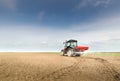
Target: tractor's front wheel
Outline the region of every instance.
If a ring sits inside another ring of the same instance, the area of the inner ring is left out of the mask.
[[[61,56],[64,56],[64,52],[65,51],[61,50]]]
[[[67,54],[69,57],[73,56],[73,49],[68,49]]]

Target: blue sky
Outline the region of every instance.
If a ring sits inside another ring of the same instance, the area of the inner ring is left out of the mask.
[[[76,39],[79,41],[79,45],[86,45],[90,47],[90,51],[120,51],[120,22],[120,4],[119,6],[120,1],[116,0],[65,0],[0,0],[0,51],[58,51],[63,47],[62,42],[69,39]]]

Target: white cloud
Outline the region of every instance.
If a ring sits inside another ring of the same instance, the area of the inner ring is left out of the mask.
[[[108,52],[120,52],[120,48],[119,50],[120,46],[120,39],[110,39],[112,40],[107,40],[99,42],[92,42],[88,45],[92,47],[91,50],[101,52],[105,52],[103,51]]]
[[[79,41],[79,45],[86,45],[90,46],[90,51],[120,51],[120,40],[116,40],[119,39],[120,39],[120,19],[120,15],[117,15],[115,16],[103,18],[93,21],[89,23],[85,23],[84,25],[74,25],[68,28],[69,29],[55,28],[56,27],[50,28],[52,27],[36,26],[25,25],[23,26],[17,25],[13,25],[9,26],[5,25],[0,26],[0,51],[4,50],[8,50],[29,51],[60,51],[63,46],[62,42],[69,39],[76,39]]]
[[[47,42],[46,41],[42,41],[41,44],[47,44]]]
[[[96,0],[94,5],[97,6],[101,5],[105,6],[110,5],[112,0]]]
[[[12,11],[15,11],[16,9],[16,0],[0,0],[0,5],[4,6],[3,7]]]
[[[79,9],[90,6],[96,6],[94,7],[98,6],[101,6],[106,7],[111,4],[112,0],[82,0],[78,3],[80,4],[77,4],[76,8]]]
[[[120,52],[120,35],[119,37],[120,33],[120,15],[114,15],[114,16],[102,18],[99,18],[99,19],[83,25],[73,25],[73,28],[71,29],[72,31],[70,32],[75,31],[76,31],[76,33],[74,32],[76,36],[75,38],[79,40],[80,42],[80,44],[85,44],[89,46],[90,46],[92,52],[93,50],[96,51],[118,51]],[[117,40],[118,38],[119,40]]]

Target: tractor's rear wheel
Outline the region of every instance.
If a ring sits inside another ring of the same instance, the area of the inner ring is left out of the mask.
[[[70,58],[71,57],[73,56],[73,49],[68,49],[67,54]]]

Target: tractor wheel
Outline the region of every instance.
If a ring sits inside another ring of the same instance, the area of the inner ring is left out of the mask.
[[[73,56],[73,49],[68,49],[67,54],[70,58],[71,57]]]
[[[65,51],[61,50],[61,56],[64,56],[64,52]]]

